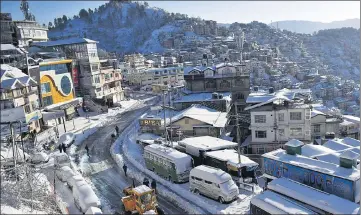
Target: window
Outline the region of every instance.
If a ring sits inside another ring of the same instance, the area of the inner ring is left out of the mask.
[[[185,124],[189,124],[189,119],[187,117],[185,120]]]
[[[197,177],[194,177],[192,178],[198,181],[202,181],[203,180]]]
[[[278,132],[279,132],[279,136],[285,136],[285,130],[283,129],[279,129]]]
[[[320,131],[320,125],[318,124],[319,125],[314,125],[314,129],[313,129],[315,133],[319,133]]]
[[[284,113],[279,113],[278,116],[278,121],[283,122],[284,120]]]
[[[291,112],[290,115],[290,120],[301,120],[301,116],[302,116],[301,112]]]
[[[41,90],[42,94],[51,92],[51,89],[50,82],[45,83],[41,84]]]
[[[29,114],[31,112],[30,105],[25,105],[24,108],[25,113]]]
[[[255,134],[256,138],[267,138],[267,131],[255,131]]]
[[[266,115],[255,115],[255,123],[266,123]]]
[[[92,72],[93,71],[97,71],[98,69],[98,65],[96,64],[92,64],[91,67]]]
[[[212,182],[205,180],[205,183],[208,184],[212,184]]]
[[[265,152],[265,151],[264,147],[260,147],[258,148],[257,149],[257,154],[264,154]]]
[[[53,101],[52,96],[45,96],[47,97],[43,97],[43,101],[45,107],[46,106],[53,104]]]
[[[302,136],[302,128],[290,128],[290,136]]]

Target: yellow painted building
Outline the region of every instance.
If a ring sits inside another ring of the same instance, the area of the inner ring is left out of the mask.
[[[42,102],[44,107],[54,104],[57,104],[73,100],[74,98],[74,89],[71,70],[72,68],[71,66],[72,60],[51,60],[53,61],[41,62],[40,65],[40,72],[41,94]]]

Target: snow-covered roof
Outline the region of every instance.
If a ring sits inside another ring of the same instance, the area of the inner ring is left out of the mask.
[[[194,67],[184,67],[184,75],[187,75],[192,71],[204,72],[206,69],[210,69],[214,71],[216,70],[216,67],[215,66],[209,67],[201,66],[198,66]]]
[[[360,154],[357,153],[350,150],[349,150],[342,152],[339,157],[341,158],[352,159],[358,159],[360,158]]]
[[[191,118],[208,124],[214,126],[212,127],[224,128],[227,122],[227,113],[225,112],[220,112],[210,108],[200,105],[192,105],[192,106],[182,111],[173,117],[172,116],[172,121],[174,122],[179,120],[185,117]]]
[[[236,150],[232,149],[223,149],[225,150],[221,150],[206,152],[205,155],[219,160],[225,161],[229,164],[237,167],[241,167],[245,166],[250,167],[258,166],[258,163],[255,162],[251,160],[247,157],[243,155],[240,155],[241,159],[241,163],[239,163],[238,158],[238,154]]]
[[[315,212],[310,210],[291,199],[271,191],[267,190],[266,191],[258,195],[257,195],[251,199],[251,204],[256,206],[270,214],[316,214]]]
[[[14,45],[10,44],[1,44],[0,47],[2,51],[9,50],[16,50],[16,47]]]
[[[7,64],[2,64],[0,65],[1,75],[1,79],[4,80],[2,79],[18,78],[26,76],[28,76],[19,69],[15,67],[13,67]],[[7,77],[8,76],[10,77]]]
[[[56,46],[69,45],[74,44],[91,43],[99,43],[96,41],[85,38],[68,38],[70,39],[58,40],[54,41],[40,42],[35,42],[31,44],[34,46],[49,47]]]
[[[190,176],[193,176],[198,177],[203,179],[207,179],[211,181],[212,182],[216,182],[220,183],[225,182],[232,179],[230,175],[222,170],[214,167],[203,165],[201,165],[194,168],[190,171]]]
[[[205,101],[220,100],[218,99],[213,99],[212,97],[212,93],[194,93],[186,95],[185,95],[178,99],[174,100],[174,103],[185,102]],[[231,100],[231,93],[229,92],[222,92],[224,93],[219,93],[223,95],[223,100]]]
[[[152,133],[143,133],[137,136],[137,140],[155,140],[161,137]]]
[[[345,179],[354,181],[360,179],[360,171],[356,169],[352,168],[350,169],[341,167],[335,164],[317,160],[300,155],[291,155],[287,154],[285,150],[279,149],[274,151],[263,154],[262,156],[271,159],[297,166],[307,169],[309,169],[334,176],[340,177]]]
[[[353,147],[342,142],[342,139],[331,139],[333,140],[328,140],[327,142],[323,144],[323,146],[336,151],[343,150]]]
[[[251,104],[257,103],[261,103],[269,101],[274,98],[278,98],[282,99],[283,98],[287,98],[287,100],[291,100],[294,99],[295,95],[295,93],[290,90],[286,89],[283,89],[273,93],[265,92],[256,92],[250,93],[246,101],[246,103]]]
[[[145,185],[141,185],[139,186],[134,188],[134,191],[141,194],[142,193],[148,192],[151,191],[151,187],[150,189],[149,187]]]
[[[237,146],[237,143],[209,136],[202,136],[198,137],[186,138],[180,141],[180,143],[186,146],[186,151],[189,152],[194,155],[199,155],[199,150],[209,151],[225,149],[229,149],[233,148]],[[196,151],[197,152],[192,152],[192,151]]]
[[[312,158],[318,155],[326,154],[327,153],[331,153],[335,152],[335,151],[329,148],[325,147],[321,145],[317,145],[307,144],[303,146],[302,147],[301,152],[303,156],[309,157]]]
[[[360,141],[353,138],[347,137],[346,137],[341,141],[345,144],[353,147],[360,147]]]
[[[358,117],[350,115],[343,115],[343,118],[347,120],[348,121],[356,123],[360,123],[360,117]]]
[[[268,189],[284,195],[289,196],[308,205],[313,206],[322,210],[326,211],[331,214],[358,214],[359,209],[359,205],[346,199],[324,192],[318,190],[303,184],[294,181],[286,178],[279,178],[271,181],[267,186]]]
[[[326,114],[320,111],[316,110],[312,110],[311,113],[311,117],[314,117],[318,115],[326,115]]]

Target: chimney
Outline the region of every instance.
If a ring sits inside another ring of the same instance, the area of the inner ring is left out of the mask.
[[[353,167],[357,168],[357,159],[358,159],[360,155],[350,150],[343,152],[340,156],[340,166],[346,168],[351,169]]]
[[[274,93],[274,88],[272,87],[269,88],[269,92],[270,94]]]
[[[293,139],[289,141],[285,144],[286,149],[286,153],[290,155],[297,155],[295,154],[301,155],[302,151],[302,147],[304,144],[304,143],[298,140],[294,139]]]

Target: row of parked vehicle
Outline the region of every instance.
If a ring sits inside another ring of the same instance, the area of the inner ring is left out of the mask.
[[[67,154],[60,154],[55,157],[54,163],[56,170],[56,175],[60,181],[67,183],[68,187],[72,190],[72,193],[74,198],[74,202],[80,211],[84,214],[102,214],[100,201],[89,184],[85,181],[82,175],[72,169],[70,164],[70,160]]]

